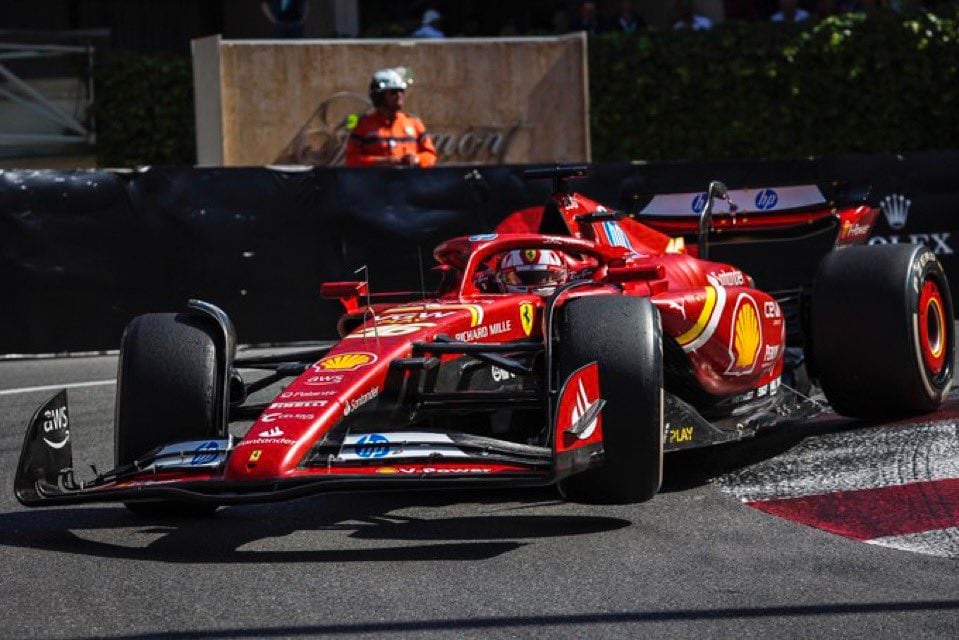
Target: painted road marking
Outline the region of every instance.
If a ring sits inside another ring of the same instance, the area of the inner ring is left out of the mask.
[[[858,540],[869,540],[914,534],[954,527],[958,524],[956,508],[959,503],[959,478],[943,480],[803,497],[751,502],[751,506],[768,513]]]
[[[874,427],[807,438],[787,452],[763,463],[719,479],[719,485],[745,502],[780,499],[946,479],[959,477],[959,427],[956,420],[952,420],[906,426]]]
[[[43,391],[47,391],[63,389],[89,387],[109,385],[116,385],[116,379],[105,380],[49,385],[0,390],[0,396],[5,395],[10,395]]]
[[[734,495],[750,507],[802,524],[872,544],[959,560],[959,406],[953,398],[938,412],[921,421],[866,426],[861,429],[810,436],[785,453],[718,478],[716,482],[723,492]]]
[[[910,551],[943,557],[956,557],[956,550],[959,546],[959,527],[948,527],[950,528],[939,529],[913,534],[894,536],[882,537],[866,541],[867,543],[890,547],[906,551]]]

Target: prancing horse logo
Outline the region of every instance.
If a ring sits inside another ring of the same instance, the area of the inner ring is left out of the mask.
[[[530,335],[533,327],[534,317],[534,307],[532,303],[528,302],[521,303],[519,308],[521,323],[524,333],[528,336]]]

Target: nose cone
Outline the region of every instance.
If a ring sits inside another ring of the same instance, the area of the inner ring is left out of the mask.
[[[385,342],[380,343],[381,351],[349,348],[355,343],[351,340],[345,340],[329,354],[315,363],[275,397],[237,445],[227,465],[225,477],[232,480],[252,480],[284,476],[294,473],[311,448],[345,416],[365,401],[376,397],[381,390],[392,359],[409,353],[409,344],[394,344],[387,352]]]
[[[342,412],[338,402],[333,399],[313,399],[297,395],[291,395],[285,398],[278,397],[261,415],[237,445],[228,462],[225,475],[229,480],[251,480],[282,475],[295,468],[315,438],[315,434],[338,419]],[[303,392],[283,391],[288,394],[297,394]]]

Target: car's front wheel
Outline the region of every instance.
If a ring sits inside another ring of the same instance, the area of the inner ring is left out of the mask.
[[[568,499],[591,503],[636,503],[651,499],[658,492],[662,479],[663,457],[663,381],[661,324],[658,312],[648,299],[605,295],[581,297],[567,302],[559,312],[555,349],[559,379],[563,380],[582,366],[594,361],[599,362],[600,394],[605,401],[602,416],[605,462],[601,467],[571,476],[560,485],[561,490]]]
[[[223,386],[219,378],[221,366],[215,331],[208,319],[185,313],[144,314],[133,319],[127,327],[122,338],[119,361],[115,424],[115,452],[117,466],[131,463],[157,447],[174,442],[218,437],[217,410]],[[156,516],[209,514],[216,510],[216,505],[169,501],[126,502],[126,507],[139,514]]]

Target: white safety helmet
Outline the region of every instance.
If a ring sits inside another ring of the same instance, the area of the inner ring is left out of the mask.
[[[376,71],[372,76],[369,88],[369,94],[372,101],[377,104],[383,93],[388,90],[407,90],[410,83],[406,78],[405,69],[399,68],[386,68]]]
[[[539,295],[552,295],[556,286],[568,282],[569,270],[561,253],[551,250],[527,249],[511,250],[503,256],[499,264],[496,278],[505,293],[535,293]]]

